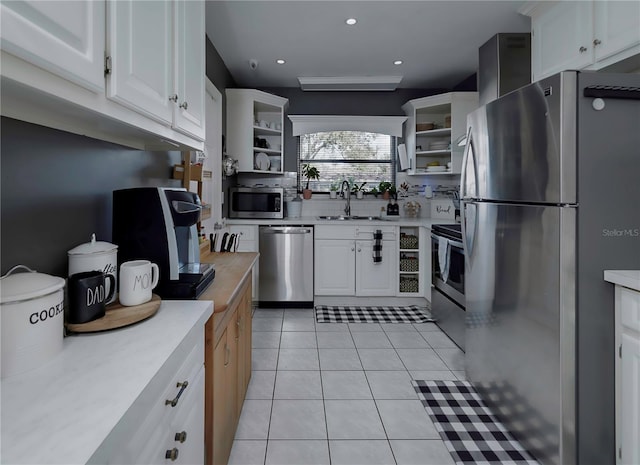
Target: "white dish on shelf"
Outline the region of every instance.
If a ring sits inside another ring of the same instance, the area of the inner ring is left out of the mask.
[[[427,172],[442,172],[447,170],[447,167],[443,166],[428,166],[427,168]]]
[[[268,171],[271,163],[269,158],[267,154],[263,152],[260,152],[255,155],[255,168],[259,170],[266,171]]]

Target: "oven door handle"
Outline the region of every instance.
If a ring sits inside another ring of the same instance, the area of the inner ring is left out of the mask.
[[[443,238],[447,240],[451,246],[461,249],[463,249],[463,243],[458,241],[455,241],[451,239],[431,233],[431,238],[438,240],[441,238]]]

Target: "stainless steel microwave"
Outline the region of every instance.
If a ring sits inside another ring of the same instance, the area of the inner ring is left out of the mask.
[[[228,218],[235,218],[260,219],[283,219],[284,189],[276,187],[234,187],[230,189]]]

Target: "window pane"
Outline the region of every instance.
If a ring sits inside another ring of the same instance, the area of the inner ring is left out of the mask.
[[[334,131],[302,135],[299,140],[299,171],[302,187],[306,187],[306,179],[301,175],[302,165],[309,163],[318,168],[320,175],[320,181],[310,181],[309,187],[314,191],[328,191],[331,183],[340,182],[344,179],[352,178],[355,183],[367,182],[367,189],[376,186],[382,181],[395,181],[395,169],[394,163],[395,141],[393,137],[388,135],[355,131]]]

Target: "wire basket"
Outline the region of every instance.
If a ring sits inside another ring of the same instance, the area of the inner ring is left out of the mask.
[[[419,270],[419,266],[418,261],[415,257],[412,257],[408,258],[404,258],[400,259],[400,271],[407,272],[418,272]]]
[[[414,235],[405,234],[401,234],[400,237],[400,248],[403,249],[418,249],[418,237]]]
[[[400,282],[399,284],[400,292],[409,293],[417,293],[419,290],[419,282],[417,278],[411,277],[400,277]]]

